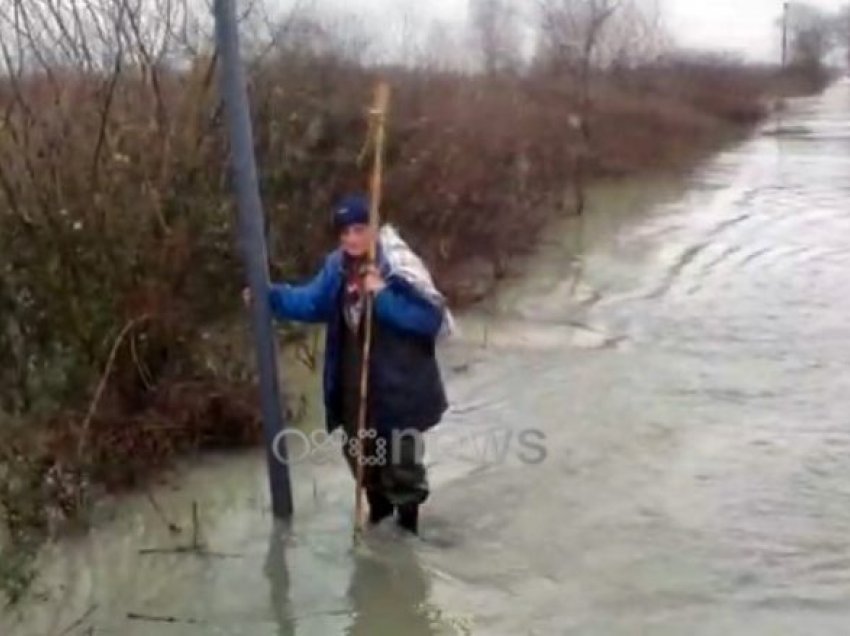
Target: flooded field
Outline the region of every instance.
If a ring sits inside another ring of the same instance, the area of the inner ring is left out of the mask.
[[[14,636],[147,635],[516,635],[837,635],[846,633],[850,614],[850,270],[850,84],[843,82],[817,97],[794,101],[781,120],[705,164],[682,183],[618,183],[599,192],[586,218],[553,227],[521,277],[507,282],[494,300],[462,319],[463,336],[443,352],[453,410],[429,442],[434,494],[422,516],[422,540],[400,538],[392,527],[379,527],[354,551],[351,545],[352,484],[336,448],[317,449],[293,464],[297,516],[291,528],[275,528],[266,508],[266,482],[261,454],[203,458],[151,494],[129,497],[87,537],[51,545],[42,555],[34,599],[0,620],[0,632]],[[209,553],[173,549],[192,544],[196,531]]]

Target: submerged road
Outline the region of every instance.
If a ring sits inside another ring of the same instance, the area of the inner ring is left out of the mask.
[[[682,183],[619,183],[601,189],[587,218],[552,228],[539,252],[493,301],[463,319],[463,337],[444,352],[453,410],[429,443],[434,495],[423,514],[423,540],[402,540],[391,527],[376,528],[356,551],[350,543],[352,485],[335,448],[317,452],[292,467],[298,516],[290,533],[274,529],[266,509],[266,482],[260,456],[208,457],[185,471],[177,486],[156,491],[162,513],[184,529],[173,536],[144,496],[126,501],[87,538],[50,546],[41,557],[40,597],[0,620],[0,633],[15,635],[85,634],[393,636],[450,634],[513,635],[844,635],[850,624],[850,110],[850,84],[844,81],[818,97],[796,100],[778,121],[703,165]],[[199,502],[200,532],[214,554],[139,553],[191,542],[191,501]]]

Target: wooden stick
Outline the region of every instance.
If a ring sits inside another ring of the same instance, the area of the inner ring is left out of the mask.
[[[374,106],[370,113],[370,119],[374,132],[374,161],[370,189],[370,199],[369,222],[372,237],[368,254],[368,266],[373,266],[376,260],[377,240],[380,222],[380,210],[383,174],[383,157],[385,138],[385,124],[390,95],[390,87],[384,80],[376,86]],[[370,358],[372,335],[373,301],[371,295],[367,295],[365,302],[365,328],[362,357],[359,407],[357,429],[357,455],[355,495],[355,536],[362,532],[364,522],[363,499],[364,475],[364,452],[368,399]]]

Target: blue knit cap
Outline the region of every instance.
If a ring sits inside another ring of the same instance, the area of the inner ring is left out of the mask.
[[[366,197],[359,195],[348,195],[341,200],[334,210],[333,220],[336,230],[340,231],[352,225],[359,224],[368,224],[369,220],[369,202]]]

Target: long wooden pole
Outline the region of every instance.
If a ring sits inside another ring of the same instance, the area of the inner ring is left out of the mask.
[[[383,160],[385,140],[385,125],[390,96],[390,89],[388,83],[381,81],[376,88],[374,105],[370,113],[371,128],[374,132],[374,160],[370,188],[369,224],[372,238],[368,253],[368,266],[374,266],[376,260],[377,240],[380,223],[380,210],[383,176]],[[366,442],[366,432],[368,408],[369,372],[372,335],[373,300],[371,295],[367,295],[365,309],[365,325],[362,358],[359,407],[357,429],[357,457],[355,495],[355,531],[359,534],[362,530],[364,522],[363,495],[365,465],[364,450]]]

